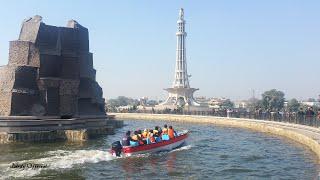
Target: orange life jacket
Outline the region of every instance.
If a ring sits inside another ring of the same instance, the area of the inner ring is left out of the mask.
[[[147,138],[149,133],[147,132],[143,132],[142,134],[143,138]]]
[[[172,129],[168,129],[168,134],[170,139],[173,139],[175,137],[174,134],[174,130]]]
[[[155,142],[155,138],[154,138],[152,133],[149,132],[147,136],[148,139],[149,137],[150,142],[153,143]]]

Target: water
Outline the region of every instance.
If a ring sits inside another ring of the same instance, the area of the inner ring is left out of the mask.
[[[12,145],[0,145],[0,171],[1,179],[11,178],[18,179],[96,179],[139,179],[143,178],[150,179],[316,179],[319,171],[320,167],[316,160],[316,156],[309,150],[299,144],[289,140],[266,134],[236,128],[216,127],[212,125],[181,124],[171,123],[177,130],[187,129],[191,130],[191,134],[186,145],[178,149],[168,152],[163,152],[156,154],[148,154],[124,158],[116,158],[109,155],[108,150],[112,142],[119,139],[127,129],[135,129],[155,126],[156,122],[134,121],[126,121],[127,126],[118,130],[116,134],[82,143],[67,143],[63,142],[51,143],[23,143]],[[9,168],[13,163],[18,164],[32,163],[41,164],[47,164],[47,168],[27,168],[23,169],[15,168]],[[163,121],[157,124],[162,125]]]

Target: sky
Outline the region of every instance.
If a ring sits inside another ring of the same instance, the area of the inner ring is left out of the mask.
[[[192,75],[190,82],[191,86],[200,89],[194,96],[219,97],[226,97],[235,100],[249,99],[254,89],[256,98],[260,96],[263,92],[274,88],[283,91],[288,99],[292,98],[305,99],[310,97],[317,98],[320,93],[320,87],[317,83],[320,76],[320,1],[316,0],[263,0],[259,1],[253,0],[229,1],[219,0],[199,0],[195,1],[169,0],[156,1],[144,0],[104,0],[98,1],[70,0],[66,1],[60,0],[51,1],[47,0],[0,0],[0,15],[2,19],[0,30],[0,65],[7,65],[9,49],[9,41],[18,39],[22,20],[35,15],[41,15],[45,24],[59,26],[65,26],[68,20],[73,19],[89,29],[90,45],[90,50],[94,55],[94,66],[97,71],[97,80],[103,89],[105,98],[110,99],[121,95],[135,98],[146,97],[157,100],[164,99],[167,94],[163,89],[171,86],[174,76],[176,39],[175,35],[179,9],[184,8],[185,13],[187,37],[187,52],[188,73]]]

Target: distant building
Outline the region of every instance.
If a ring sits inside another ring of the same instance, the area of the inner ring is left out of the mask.
[[[208,103],[209,99],[208,100],[205,96],[201,96],[199,97],[195,97],[195,100],[200,103],[202,104],[203,103]]]
[[[140,106],[146,106],[147,105],[148,97],[143,97],[139,99]]]
[[[215,98],[210,98],[210,100],[208,102],[209,107],[212,108],[217,109],[222,108],[223,101],[224,102],[229,99],[222,97],[224,98],[219,98],[213,97]]]
[[[242,101],[234,101],[234,107],[240,109],[247,109],[248,107],[248,103],[249,105],[248,101],[244,100]]]
[[[318,101],[301,101],[301,104],[312,107],[313,106],[320,107],[320,102]]]

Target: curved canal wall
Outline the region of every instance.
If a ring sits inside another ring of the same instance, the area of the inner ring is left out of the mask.
[[[235,127],[244,128],[261,132],[273,134],[289,138],[306,146],[312,150],[318,157],[320,163],[320,128],[316,128],[302,125],[278,122],[259,120],[233,118],[206,116],[182,115],[160,114],[153,114],[131,113],[112,113],[112,115],[115,115],[117,120],[151,120],[174,121],[184,123],[198,123],[211,124],[223,126]]]

